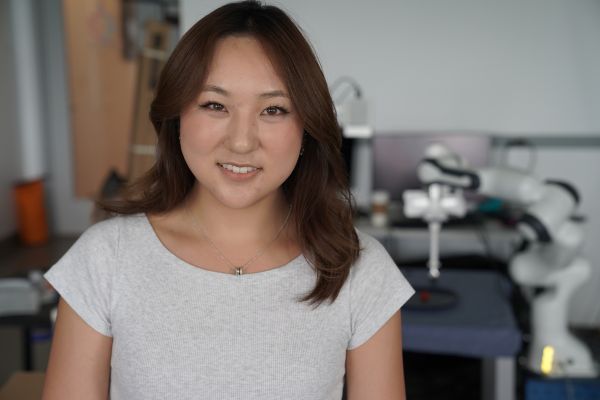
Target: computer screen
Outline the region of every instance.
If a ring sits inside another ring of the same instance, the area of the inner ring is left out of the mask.
[[[416,169],[419,163],[424,157],[426,148],[433,143],[441,143],[467,160],[468,164],[473,167],[483,167],[489,165],[491,144],[491,138],[483,134],[428,133],[420,133],[412,134],[388,132],[380,134],[376,132],[372,140],[373,183],[372,190],[384,190],[388,192],[392,201],[401,201],[403,191],[410,189],[417,189],[422,187],[417,175]]]

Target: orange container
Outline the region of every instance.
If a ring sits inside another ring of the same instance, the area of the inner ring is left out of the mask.
[[[31,245],[38,245],[47,243],[49,234],[45,208],[43,179],[16,184],[13,188],[17,214],[17,218],[19,237],[24,244]]]

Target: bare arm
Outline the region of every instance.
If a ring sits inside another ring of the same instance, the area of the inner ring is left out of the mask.
[[[86,324],[67,303],[60,299],[57,318],[43,392],[42,399],[47,400],[59,399],[64,400],[77,399],[104,400],[108,399],[109,391],[110,361],[112,345],[112,338],[102,335]]]
[[[405,400],[405,390],[402,351],[401,320],[400,310],[380,328],[378,332],[365,343],[358,347],[347,352],[346,363],[346,387],[348,400]]]

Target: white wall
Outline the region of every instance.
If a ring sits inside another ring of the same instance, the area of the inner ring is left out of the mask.
[[[593,0],[517,0],[393,1],[327,0],[282,0],[273,2],[288,11],[303,28],[317,52],[329,83],[344,75],[355,78],[363,88],[372,110],[372,124],[376,131],[414,132],[419,131],[488,131],[500,136],[518,136],[538,138],[543,143],[545,137],[562,137],[568,146],[543,146],[538,149],[535,173],[541,177],[563,178],[574,183],[582,193],[581,213],[589,218],[586,229],[588,239],[583,253],[595,267],[595,273],[574,298],[571,309],[571,323],[579,325],[600,325],[600,249],[596,241],[600,234],[600,181],[592,171],[600,171],[600,90],[600,2]],[[222,0],[180,0],[183,32],[204,15],[226,2]]]
[[[19,119],[19,143],[21,171],[19,178],[27,182],[38,180],[46,175],[46,157],[44,149],[46,134],[43,124],[43,114],[41,94],[41,72],[39,44],[37,33],[36,8],[37,2],[33,0],[12,0],[11,3],[14,52],[16,83],[17,92],[15,98],[17,105],[15,117]]]
[[[31,18],[33,22],[17,24],[14,20],[13,6],[16,2],[8,0],[0,0],[0,60],[0,154],[0,239],[16,232],[15,211],[12,196],[12,184],[23,177],[32,178],[39,177],[39,172],[44,173],[46,194],[47,213],[52,232],[56,234],[80,233],[90,224],[91,201],[74,198],[72,157],[68,99],[62,18],[62,2],[58,0],[18,0],[18,5],[27,8],[26,15],[21,18]],[[28,43],[34,43],[25,57],[16,57],[15,47],[22,46],[23,37],[28,38]],[[33,133],[39,136],[39,143],[45,144],[43,151],[39,146],[26,146]],[[22,62],[27,57],[35,60],[36,68],[28,68],[29,62]],[[20,118],[28,124],[19,123]]]
[[[45,118],[44,124],[47,137],[48,176],[46,180],[50,219],[52,231],[58,234],[69,234],[83,232],[91,223],[92,200],[75,198],[72,136],[70,126],[70,111],[69,104],[65,47],[65,41],[63,33],[62,6],[62,0],[45,0],[37,2],[40,59],[43,66],[43,77],[41,81],[43,86],[40,91],[43,95]]]
[[[282,5],[301,25],[316,49],[329,82],[345,74],[354,77],[364,89],[373,109],[373,124],[376,130],[455,130],[496,131],[505,134],[553,134],[578,133],[595,135],[600,134],[600,66],[600,2],[593,0],[503,0],[408,1],[310,0],[301,1],[281,0],[272,3]],[[181,0],[182,27],[185,31],[199,18],[225,2],[221,0]]]
[[[16,226],[14,211],[15,210],[12,195],[12,185],[19,175],[20,171],[19,143],[18,132],[19,128],[18,121],[15,117],[17,109],[15,98],[16,90],[16,78],[14,60],[14,53],[10,1],[6,0],[0,0],[0,55],[0,97],[0,218],[0,240],[14,233]]]

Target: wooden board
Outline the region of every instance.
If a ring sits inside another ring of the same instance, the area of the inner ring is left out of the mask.
[[[71,121],[74,155],[75,192],[77,197],[93,198],[97,195],[109,171],[113,169],[123,175],[127,174],[128,150],[132,125],[136,75],[136,62],[123,59],[121,25],[121,2],[117,0],[63,0],[64,22],[70,103]]]

